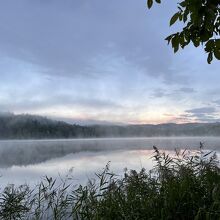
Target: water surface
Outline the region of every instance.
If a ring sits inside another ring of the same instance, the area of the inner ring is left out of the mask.
[[[163,137],[164,138],[115,138],[93,139],[78,139],[56,140],[26,140],[0,141],[0,164],[1,186],[13,183],[17,185],[27,183],[32,185],[38,183],[45,175],[53,177],[61,176],[65,176],[69,170],[73,170],[71,174],[76,184],[84,182],[89,178],[93,177],[95,172],[101,172],[103,167],[111,160],[111,169],[118,174],[122,174],[125,167],[129,169],[135,169],[139,170],[143,167],[150,169],[153,165],[152,158],[153,152],[152,147],[156,146],[160,149],[168,151],[173,150],[175,148],[186,149],[198,149],[201,141],[205,146],[205,148],[220,152],[220,138],[216,137],[171,137],[167,138]]]

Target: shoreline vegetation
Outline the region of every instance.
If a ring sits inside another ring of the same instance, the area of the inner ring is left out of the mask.
[[[171,156],[158,150],[158,148],[154,147],[154,154],[152,155],[155,165],[149,172],[144,169],[138,171],[125,169],[123,176],[118,176],[110,171],[110,164],[107,164],[102,173],[96,174],[94,179],[90,179],[86,185],[73,185],[72,177],[68,176],[60,181],[47,177],[43,180],[33,189],[26,185],[18,187],[9,184],[0,194],[0,219],[12,220],[13,219],[53,219],[57,220],[74,219],[86,219],[84,220],[103,219],[107,220],[114,219],[150,219],[155,220],[162,219],[166,220],[171,219],[195,219],[220,220],[220,172],[219,161],[215,152],[211,151],[207,152],[201,142],[199,150],[175,150],[175,155]]]
[[[189,136],[193,137],[198,136],[209,136],[220,137],[220,123],[197,123],[177,124],[171,123],[154,125],[150,124],[134,125],[90,125],[84,126],[75,124],[71,124],[61,121],[55,121],[44,117],[24,114],[20,115],[16,115],[7,113],[9,114],[0,114],[0,140],[6,140],[45,139],[60,139],[83,138],[94,138],[127,137],[168,137]]]

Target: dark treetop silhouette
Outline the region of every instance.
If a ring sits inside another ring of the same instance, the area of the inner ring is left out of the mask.
[[[209,64],[213,61],[213,54],[216,59],[220,60],[220,38],[219,40],[220,32],[220,0],[185,0],[178,3],[177,4],[178,11],[174,14],[170,20],[170,26],[178,21],[183,23],[183,27],[181,31],[176,33],[170,34],[166,39],[170,45],[170,42],[175,53],[178,51],[180,47],[183,48],[192,42],[195,47],[202,45],[205,51],[208,55],[207,60]],[[147,0],[147,4],[148,8],[152,7],[154,1],[160,4],[162,0]]]

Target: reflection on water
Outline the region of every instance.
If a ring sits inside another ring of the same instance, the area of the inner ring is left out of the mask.
[[[125,167],[139,170],[143,167],[148,168],[152,167],[152,160],[150,159],[152,155],[153,150],[114,150],[116,151],[96,152],[81,152],[67,155],[63,157],[49,160],[45,162],[39,163],[34,165],[20,166],[15,165],[5,169],[0,169],[1,176],[1,184],[5,184],[9,183],[20,184],[26,183],[31,184],[36,184],[40,179],[46,175],[52,177],[58,177],[59,173],[63,177],[72,167],[72,175],[75,183],[85,183],[88,178],[93,178],[95,172],[101,172],[105,166],[110,160],[110,166],[113,171],[118,174],[122,174]]]
[[[76,183],[85,182],[88,177],[92,177],[95,172],[99,172],[111,160],[111,169],[118,174],[122,174],[125,167],[129,169],[135,169],[139,170],[143,167],[150,169],[152,166],[152,146],[156,146],[161,149],[172,150],[175,148],[198,148],[200,141],[203,142],[208,149],[220,150],[220,138],[203,137],[191,138],[182,137],[180,138],[133,138],[101,139],[88,139],[66,140],[26,141],[0,141],[0,163],[1,185],[6,185],[7,183],[24,184],[22,183],[35,184],[45,175],[49,176],[56,177],[60,174],[62,176],[68,173],[69,169],[73,168],[73,172],[72,174]]]

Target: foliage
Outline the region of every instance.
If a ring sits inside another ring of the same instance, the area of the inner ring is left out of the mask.
[[[183,26],[182,31],[172,34],[166,38],[169,44],[171,43],[175,53],[178,51],[180,47],[183,48],[191,42],[193,43],[195,47],[202,45],[204,46],[204,49],[208,56],[207,60],[210,65],[213,59],[213,54],[216,59],[220,60],[220,41],[219,37],[220,33],[220,0],[184,0],[178,3],[178,11],[174,14],[170,20],[170,25],[172,25],[177,21],[182,22]],[[153,0],[147,0],[148,8],[151,8],[153,4]],[[156,0],[154,1],[161,4],[161,0]]]
[[[51,120],[45,117],[30,115],[16,115],[12,114],[7,116],[0,116],[0,139],[45,139],[52,138],[50,139],[65,138],[74,138],[97,137],[142,137],[165,136],[220,136],[220,123],[199,123],[177,124],[170,123],[166,124],[153,125],[149,124],[143,125],[94,125],[86,126],[74,125],[60,121]],[[6,156],[6,158],[10,155]]]
[[[120,177],[110,172],[108,163],[102,173],[96,175],[96,180],[89,180],[88,184],[84,186],[73,186],[71,183],[72,179],[68,176],[58,184],[57,181],[47,177],[32,191],[26,185],[17,189],[13,186],[9,186],[0,194],[0,219],[53,219],[57,220],[66,219],[83,219],[87,220],[98,219],[127,219],[150,219],[154,220],[163,219],[205,219],[216,220],[220,218],[220,170],[217,158],[215,152],[205,152],[202,148],[198,151],[176,151],[175,156],[170,156],[160,151],[154,146],[155,152],[153,156],[155,162],[155,166],[152,170],[148,172],[144,169],[139,172],[133,170],[129,171],[125,170],[124,176]]]

